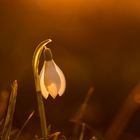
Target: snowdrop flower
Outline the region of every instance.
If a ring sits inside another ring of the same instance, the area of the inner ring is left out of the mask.
[[[48,48],[46,48],[44,52],[45,59],[42,69],[40,73],[40,89],[43,97],[47,99],[49,95],[50,94],[54,99],[57,95],[62,96],[65,90],[66,84],[65,78],[63,73],[60,68],[56,65],[52,57],[52,54],[50,49]]]

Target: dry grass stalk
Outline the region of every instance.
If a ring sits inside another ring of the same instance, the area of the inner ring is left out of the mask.
[[[1,138],[1,140],[9,140],[10,139],[10,135],[12,126],[13,117],[15,109],[16,100],[17,94],[18,85],[16,80],[12,83],[12,87],[10,96],[8,108],[6,117],[3,130]]]

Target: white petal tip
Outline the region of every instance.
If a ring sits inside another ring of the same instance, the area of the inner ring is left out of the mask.
[[[57,94],[61,97],[64,93],[59,93]]]
[[[53,99],[55,99],[57,95],[54,96],[53,94],[53,96],[50,94]]]
[[[46,100],[48,97],[49,96],[44,96],[42,93],[42,95]]]

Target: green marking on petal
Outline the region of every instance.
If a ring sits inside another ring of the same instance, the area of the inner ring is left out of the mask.
[[[44,60],[49,61],[53,59],[53,58],[52,54],[51,49],[47,48],[44,50]]]

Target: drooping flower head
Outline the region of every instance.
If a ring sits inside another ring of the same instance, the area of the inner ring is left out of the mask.
[[[43,96],[43,97],[47,99],[49,95],[50,94],[54,99],[57,95],[62,96],[65,90],[66,85],[66,81],[63,73],[60,68],[56,65],[53,59],[51,51],[49,48],[46,48],[44,52],[45,60],[42,68],[40,74],[40,89]]]

